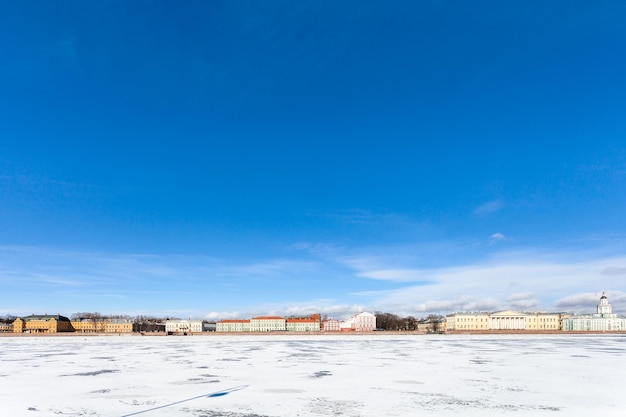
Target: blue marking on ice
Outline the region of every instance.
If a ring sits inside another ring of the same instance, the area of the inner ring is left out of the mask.
[[[166,408],[178,404],[201,398],[206,397],[211,398],[216,397],[220,397],[228,394],[228,393],[244,389],[249,385],[242,385],[211,393],[202,395],[189,398],[171,403],[163,405],[140,411],[124,415],[119,417],[128,417],[150,412],[156,410]]]

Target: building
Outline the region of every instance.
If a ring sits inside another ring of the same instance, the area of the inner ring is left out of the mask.
[[[74,331],[82,333],[131,333],[133,329],[133,325],[132,321],[124,319],[106,319],[82,318],[81,319],[70,321]]]
[[[314,314],[308,317],[299,317],[285,318],[278,316],[261,316],[253,318],[249,320],[223,320],[216,323],[216,332],[281,332],[285,331],[294,332],[318,332],[322,330],[327,331],[373,331],[376,327],[376,316],[370,313],[362,312],[351,317],[343,322],[333,319],[325,320],[322,322],[320,314]]]
[[[340,331],[355,331],[359,332],[368,331],[372,331],[376,329],[376,316],[370,313],[362,312],[354,315],[340,324]]]
[[[32,315],[15,319],[13,326],[14,333],[47,333],[70,332],[74,331],[73,327],[69,318],[59,315]]]
[[[250,320],[223,320],[216,323],[216,332],[250,332]]]
[[[121,319],[112,319],[106,322],[105,332],[110,333],[132,333],[133,329],[133,322],[129,320]]]
[[[427,333],[445,333],[447,326],[446,317],[431,317],[426,319],[418,321],[417,326],[417,331]]]
[[[323,331],[327,332],[331,332],[335,331],[337,332],[341,331],[341,323],[338,319],[331,318],[324,321],[323,321],[322,325]]]
[[[215,322],[208,322],[204,321],[202,322],[203,328],[202,326],[203,332],[215,332],[217,327]]]
[[[612,308],[605,294],[603,293],[597,306],[597,313],[589,315],[573,315],[563,319],[562,325],[563,331],[626,331],[626,317],[612,313]]]
[[[184,334],[184,335],[196,333],[202,333],[203,327],[202,320],[166,320],[165,325],[165,330],[168,335],[175,334]]]
[[[321,329],[321,316],[318,314],[314,314],[308,317],[288,318],[286,320],[286,330],[296,332],[319,332]]]
[[[12,322],[0,321],[0,332],[4,333],[9,332],[13,332],[13,324]]]
[[[491,313],[484,312],[458,313],[451,314],[446,317],[447,325],[447,330],[456,331],[556,331],[560,330],[561,322],[561,315],[557,313],[533,312],[522,312],[511,310],[505,310]]]
[[[561,330],[561,324],[562,314],[556,313],[536,312],[538,313],[526,313],[526,330],[547,331],[556,331]]]
[[[468,313],[463,312],[459,313],[454,313],[446,316],[447,330],[476,331],[484,331],[489,330],[490,314],[483,312],[470,312]]]
[[[286,319],[282,317],[278,316],[261,316],[250,319],[250,332],[261,332],[282,331],[287,331],[286,323]]]
[[[526,314],[524,313],[511,310],[505,310],[490,314],[489,321],[489,330],[526,330]]]

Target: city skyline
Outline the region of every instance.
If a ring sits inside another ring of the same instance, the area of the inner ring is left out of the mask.
[[[190,1],[183,7],[161,2],[40,2],[7,4],[0,20],[0,87],[0,315],[69,314],[80,311],[223,319],[269,314],[349,316],[360,311],[385,311],[404,316],[500,309],[590,312],[605,291],[617,312],[626,312],[626,119],[626,29],[621,21],[626,5],[559,1],[548,4],[369,2],[242,3]]]

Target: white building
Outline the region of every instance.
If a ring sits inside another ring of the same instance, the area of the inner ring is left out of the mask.
[[[223,320],[216,323],[216,332],[250,332],[250,320]]]
[[[490,314],[490,330],[526,330],[526,314],[520,312],[509,310],[505,310]]]
[[[250,319],[250,331],[253,332],[287,331],[286,319],[282,317],[278,316],[261,316]]]
[[[364,312],[354,315],[340,324],[340,331],[371,331],[375,330],[376,326],[376,316],[370,313]]]
[[[612,308],[605,294],[603,293],[597,306],[597,313],[589,315],[576,315],[563,319],[562,326],[564,331],[626,331],[626,317],[620,316],[616,314],[612,313]]]
[[[337,331],[337,332],[341,331],[341,323],[338,319],[331,318],[326,320],[322,322],[323,330],[324,331]]]
[[[202,331],[202,320],[166,320],[165,329],[167,334],[178,334],[201,333]]]
[[[303,332],[319,332],[321,329],[321,318],[319,314],[314,314],[309,317],[305,317],[289,318],[286,319],[286,331]]]

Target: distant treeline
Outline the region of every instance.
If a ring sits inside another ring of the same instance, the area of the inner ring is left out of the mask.
[[[398,331],[401,330],[418,330],[419,323],[431,326],[433,331],[437,332],[444,318],[443,316],[433,314],[429,315],[424,319],[418,319],[412,316],[402,317],[392,313],[382,312],[375,312],[377,329],[382,330]]]

